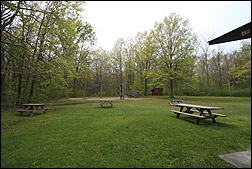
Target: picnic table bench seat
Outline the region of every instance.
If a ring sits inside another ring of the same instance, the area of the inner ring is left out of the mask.
[[[46,109],[34,110],[17,110],[17,112],[20,112],[20,116],[22,116],[24,112],[30,112],[31,113],[30,117],[31,117],[35,114],[33,113],[40,112],[44,112],[44,114],[46,114],[46,110],[48,110],[48,108],[44,108]]]
[[[217,117],[219,116],[222,117],[228,117],[225,115],[213,113],[211,114]],[[207,112],[203,112],[205,114],[209,114]]]
[[[225,115],[213,113],[211,114],[217,117],[217,116],[224,117],[228,117]],[[199,111],[197,110],[191,110],[187,113],[199,113]],[[207,112],[203,112],[203,114],[207,114],[208,116],[208,113]]]
[[[205,119],[206,117],[207,116],[202,116],[189,113],[182,112],[173,110],[170,110],[173,112],[178,115],[179,114],[182,114],[191,116],[197,118]],[[176,117],[178,118],[179,116]]]

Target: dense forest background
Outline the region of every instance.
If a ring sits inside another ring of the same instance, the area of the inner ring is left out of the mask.
[[[209,35],[196,35],[189,25],[189,20],[183,20],[179,14],[172,13],[161,22],[154,25],[152,30],[140,32],[133,38],[119,38],[110,52],[100,48],[94,49],[96,41],[95,32],[91,24],[85,22],[80,14],[84,9],[84,1],[1,1],[1,107],[10,107],[32,102],[37,103],[65,97],[77,97],[100,96],[102,87],[102,96],[119,96],[120,85],[123,84],[125,96],[132,91],[139,91],[142,96],[151,95],[151,89],[158,87],[164,88],[162,93],[171,97],[186,95],[231,96],[251,96],[251,43],[247,41],[241,44],[240,49],[226,52],[219,47],[217,51],[209,48],[207,41],[211,40]]]

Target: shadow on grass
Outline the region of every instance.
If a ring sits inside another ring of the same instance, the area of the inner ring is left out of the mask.
[[[116,108],[114,106],[110,107],[112,106],[104,106],[102,107],[98,107],[96,108],[103,109],[109,109]]]
[[[216,123],[213,123],[211,119],[203,119],[199,121],[199,125],[198,123],[197,126],[205,126],[203,127],[213,126],[213,125],[215,126],[227,128],[236,128],[235,126],[227,123],[218,122],[218,119],[214,119],[216,120]],[[180,120],[185,120],[183,121],[189,122],[196,125],[196,122],[197,119],[192,117],[184,117],[186,116],[181,117],[181,115],[178,119],[175,115],[175,117],[172,117],[172,118]]]
[[[31,113],[23,113],[22,116],[20,116],[20,113],[15,113],[12,115],[20,117],[29,117],[31,118],[35,116],[45,115],[47,114],[41,113],[33,113],[35,114],[31,117],[30,117]]]

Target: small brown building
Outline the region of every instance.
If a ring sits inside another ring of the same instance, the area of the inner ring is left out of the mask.
[[[163,88],[155,88],[150,91],[152,91],[152,95],[162,96],[162,94]]]

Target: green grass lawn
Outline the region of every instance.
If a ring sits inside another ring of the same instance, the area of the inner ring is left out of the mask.
[[[90,102],[86,104],[62,105],[47,105],[48,109],[47,114],[37,113],[31,118],[29,112],[20,117],[18,112],[1,113],[1,168],[55,168],[59,167],[64,168],[70,167],[75,168],[106,168],[104,167],[145,168],[190,168],[196,167],[205,168],[228,168],[234,167],[217,156],[218,155],[235,152],[249,150],[251,149],[251,98],[247,97],[195,97],[183,96],[184,103],[220,107],[225,109],[212,111],[213,112],[227,115],[227,117],[220,117],[216,118],[217,123],[213,124],[210,119],[201,120],[199,125],[195,125],[195,119],[191,117],[181,115],[179,119],[170,110],[178,110],[178,107],[169,106],[169,102],[168,97],[150,97],[143,100],[122,100],[114,101],[113,108],[100,108],[99,102]],[[59,102],[68,103],[67,98]]]

